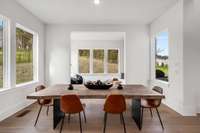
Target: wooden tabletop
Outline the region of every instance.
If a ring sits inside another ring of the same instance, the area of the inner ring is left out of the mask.
[[[78,95],[81,99],[102,99],[106,98],[107,95],[114,94],[121,94],[125,96],[125,98],[147,98],[152,99],[150,98],[156,99],[154,98],[160,99],[165,98],[165,96],[154,91],[142,85],[123,85],[124,88],[121,90],[116,89],[118,88],[113,87],[108,90],[91,90],[87,89],[84,85],[73,85],[74,89],[72,90],[68,90],[68,85],[66,84],[58,84],[47,88],[38,92],[35,92],[27,96],[27,99],[43,99],[56,98],[60,98],[60,96],[70,94],[74,94]]]

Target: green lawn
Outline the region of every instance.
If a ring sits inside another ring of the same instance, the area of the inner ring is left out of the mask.
[[[33,72],[32,55],[32,51],[29,51],[26,50],[22,51],[17,51],[16,58],[17,65],[16,68],[16,82],[17,84],[26,82],[34,80],[33,79]],[[0,88],[4,87],[3,86],[3,53],[1,48],[0,50]]]
[[[168,66],[158,66],[157,64],[156,69],[163,71],[165,74],[166,77],[168,74]]]
[[[160,71],[164,72],[165,76],[166,77],[160,78],[158,79],[160,80],[167,81],[167,83],[169,79],[168,78],[168,73],[169,69],[168,71],[168,66],[160,66],[156,65],[156,70],[160,70]]]
[[[163,71],[165,74],[165,76],[168,76],[168,66],[158,66],[157,64],[156,69]]]
[[[82,70],[81,72],[85,73],[89,73],[89,61],[87,57],[79,57],[79,71]],[[99,60],[93,59],[93,63],[95,70],[94,72],[103,73],[104,73],[104,62],[101,60]],[[116,63],[108,63],[108,72],[111,73],[117,73],[118,71],[118,64]]]

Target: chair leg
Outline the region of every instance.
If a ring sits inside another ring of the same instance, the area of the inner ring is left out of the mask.
[[[83,112],[85,123],[86,123],[87,119],[86,121],[86,117],[85,110],[83,110]]]
[[[82,126],[81,117],[81,113],[79,113],[79,117],[80,127],[80,133],[82,133]]]
[[[60,129],[60,133],[62,132],[64,122],[65,116],[65,114],[64,114],[61,125]]]
[[[125,122],[124,118],[123,113],[120,114],[122,119],[124,129],[124,133],[126,133],[126,129]]]
[[[149,108],[150,113],[152,118],[153,118],[153,115],[152,110],[153,109]]]
[[[68,123],[70,123],[71,114],[69,112],[68,117]]]
[[[105,133],[107,120],[107,113],[105,111],[104,118],[104,126],[103,133]]]
[[[140,124],[142,129],[143,121],[143,112],[144,108],[142,106],[141,108],[141,112],[140,121],[141,123]]]
[[[159,113],[158,109],[156,107],[157,114],[159,118],[160,122],[161,125],[163,130],[164,130],[164,127]]]
[[[120,123],[123,124],[122,117],[122,115],[120,115]]]
[[[37,116],[35,122],[34,126],[36,126],[38,119],[40,115],[42,109],[42,105],[40,105],[40,108]]]
[[[49,106],[47,106],[46,114],[48,117],[49,107]]]

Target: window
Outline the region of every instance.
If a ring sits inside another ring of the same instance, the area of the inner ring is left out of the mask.
[[[79,73],[89,73],[90,71],[90,50],[85,50],[81,49],[83,50],[79,50],[79,62],[78,60],[79,64]]]
[[[3,56],[3,34],[4,22],[0,17],[0,88],[3,88],[3,61],[4,63],[3,59],[4,61]]]
[[[93,51],[93,73],[104,73],[104,50],[96,49],[94,50]]]
[[[110,49],[109,51],[108,49],[108,73],[118,73],[118,54],[119,56],[118,50],[114,50]]]
[[[117,49],[79,49],[78,52],[78,61],[79,67],[78,65],[79,73],[96,73],[100,74],[107,73],[119,73],[119,50]]]
[[[35,53],[34,48],[36,48],[37,39],[37,35],[29,30],[20,25],[17,25],[16,32],[16,84],[19,84],[29,82],[37,79],[37,71],[34,70],[34,67],[36,70],[37,66],[37,62],[34,61],[34,58],[38,58],[37,57],[36,52]],[[38,59],[35,59],[36,60]]]
[[[156,79],[164,81],[167,81],[168,83],[168,62],[169,58],[168,41],[169,41],[168,32],[163,32],[159,33],[156,37],[155,41],[156,47],[155,45],[156,50],[155,61],[155,71],[156,69],[155,75]]]

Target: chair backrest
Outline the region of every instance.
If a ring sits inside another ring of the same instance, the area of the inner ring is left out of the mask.
[[[35,92],[37,92],[43,90],[46,88],[44,85],[38,85],[37,87],[36,85]],[[38,104],[42,105],[43,103],[44,105],[44,99],[37,99]]]
[[[163,89],[161,87],[155,86],[154,86],[152,90],[161,94],[163,94]],[[162,99],[155,99],[157,100],[153,100],[154,105],[155,107],[159,107],[161,103]]]
[[[35,92],[41,91],[39,90],[44,90],[46,87],[43,85],[38,85],[37,87],[36,85]]]
[[[126,110],[126,106],[125,97],[122,95],[109,95],[106,100],[106,101],[104,105],[104,111],[110,113],[121,113],[125,111]]]
[[[155,86],[154,86],[152,90],[153,90],[161,94],[163,94],[163,89],[161,87]]]
[[[60,108],[62,112],[67,113],[73,113],[71,114],[75,113],[78,113],[82,111],[83,111],[83,109],[80,99],[77,95],[63,95],[65,96],[61,96],[60,103]]]

